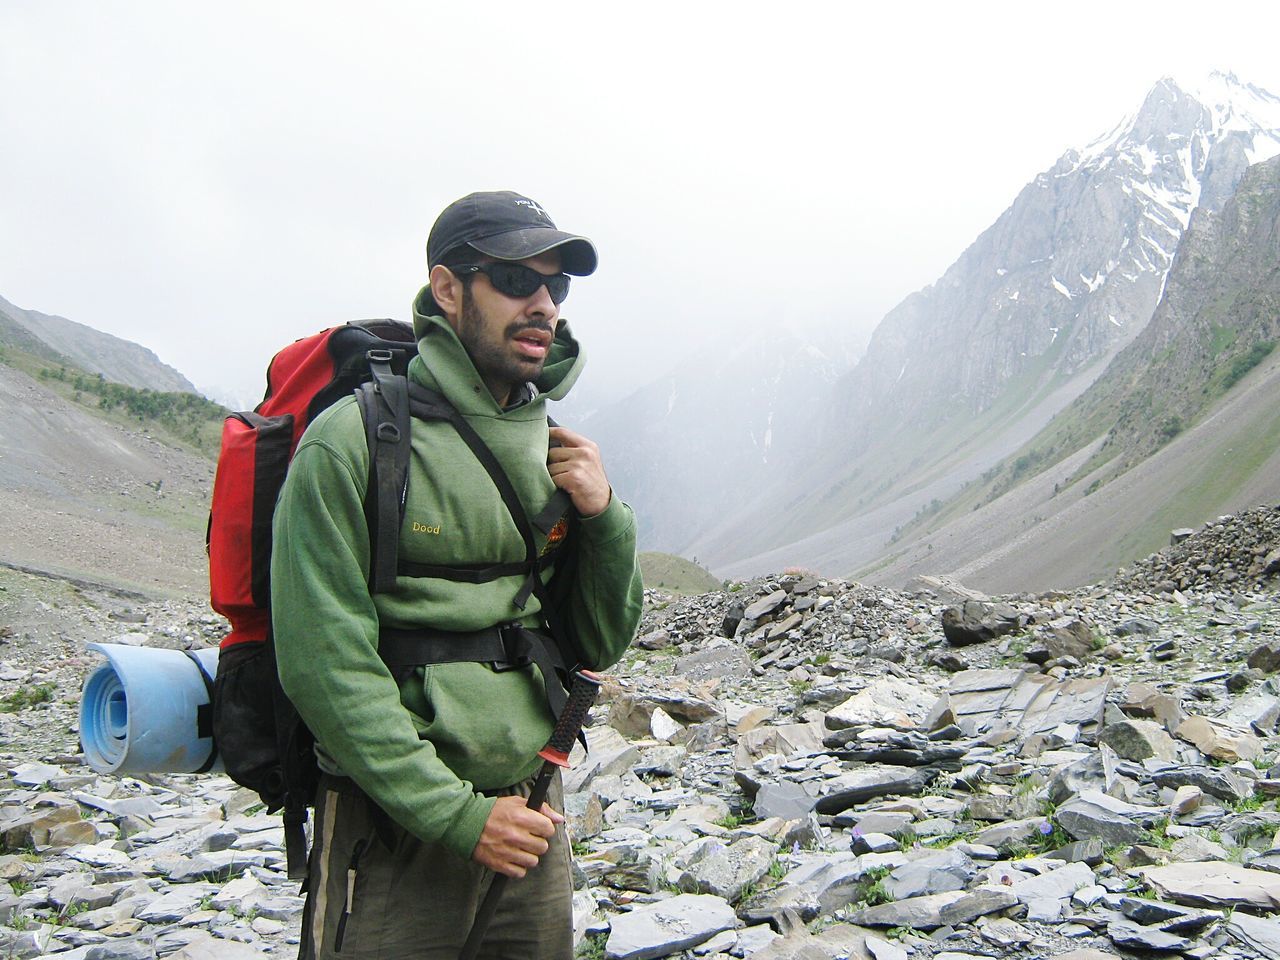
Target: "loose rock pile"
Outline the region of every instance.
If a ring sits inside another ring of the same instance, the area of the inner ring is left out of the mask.
[[[1116,584],[1126,586],[1153,585],[1162,590],[1196,587],[1245,585],[1275,589],[1280,575],[1280,505],[1256,507],[1235,515],[1221,517],[1198,531],[1174,531],[1172,547],[1139,562],[1129,571],[1122,571],[1116,578]]]
[[[1241,518],[1223,519],[1106,585],[1070,592],[992,599],[936,579],[909,593],[804,575],[764,578],[688,599],[650,592],[640,639],[605,684],[586,754],[566,774],[566,806],[575,847],[575,917],[583,954],[626,960],[666,957],[874,960],[1125,956],[1280,957],[1280,766],[1280,680],[1280,599],[1265,560],[1280,544],[1273,512],[1251,511],[1262,527],[1255,535]],[[77,766],[69,742],[58,750],[7,756],[11,776],[0,792],[1,873],[13,891],[0,899],[0,955],[76,958],[289,956],[294,950],[301,901],[284,877],[278,822],[253,809],[253,797],[214,777],[100,778]],[[0,730],[11,745],[22,724],[66,731],[80,663],[43,669],[58,682],[58,697],[13,714]],[[184,624],[158,615],[127,628],[153,642],[201,644],[213,628],[194,607]]]

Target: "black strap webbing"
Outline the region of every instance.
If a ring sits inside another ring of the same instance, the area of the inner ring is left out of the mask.
[[[370,350],[367,355],[374,379],[360,386],[357,395],[364,421],[371,459],[369,490],[366,497],[366,513],[369,523],[371,539],[370,589],[376,594],[395,590],[400,527],[403,514],[410,449],[410,418],[407,379],[392,372],[390,350]]]
[[[207,738],[211,741],[209,755],[203,765],[194,773],[205,773],[212,769],[219,757],[216,739],[214,739],[212,716],[214,693],[214,678],[209,675],[200,659],[191,651],[184,651],[186,655],[195,665],[206,688],[208,696],[207,702],[197,707],[196,719],[197,729],[197,737],[201,739]]]
[[[400,575],[408,577],[442,579],[454,582],[475,583],[485,583],[508,576],[527,573],[530,565],[525,561],[516,561],[485,566],[449,566],[426,564],[401,560],[397,568]],[[549,554],[536,560],[539,569],[543,569],[555,562],[555,554]]]
[[[305,826],[308,816],[306,804],[291,793],[286,800],[282,813],[285,840],[287,876],[291,879],[304,881],[303,892],[308,888],[310,878],[307,870],[308,848]]]
[[[514,487],[495,455],[461,414],[439,396],[417,384],[409,387],[410,405],[413,415],[429,419],[445,419],[450,422],[493,481],[525,545],[526,553],[526,582],[513,600],[517,608],[523,610],[537,585],[539,569],[537,564],[539,552],[532,526]]]
[[[562,490],[557,489],[548,502],[544,509],[531,518],[532,525],[545,536],[550,533],[555,524],[563,518],[572,514],[572,504],[570,496]]]
[[[398,680],[410,668],[429,664],[459,662],[489,662],[498,670],[511,670],[534,662],[541,673],[549,705],[554,716],[558,717],[566,701],[566,694],[559,677],[566,669],[557,645],[541,634],[516,623],[467,632],[453,632],[428,628],[414,629],[383,628],[379,634],[379,656]]]

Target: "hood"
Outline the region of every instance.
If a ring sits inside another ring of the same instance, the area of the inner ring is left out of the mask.
[[[435,384],[461,412],[494,415],[503,412],[482,383],[478,373],[453,329],[438,311],[427,286],[419,292],[413,304],[413,329],[418,342],[418,356],[411,365],[411,370],[421,364]],[[561,318],[541,374],[534,382],[541,399],[558,400],[564,397],[580,375],[584,362],[583,352],[565,320]]]

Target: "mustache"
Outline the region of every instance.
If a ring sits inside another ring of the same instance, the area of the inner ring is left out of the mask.
[[[516,322],[509,325],[505,331],[505,335],[509,338],[514,337],[523,332],[533,330],[544,332],[554,338],[556,326],[548,323],[538,323]]]

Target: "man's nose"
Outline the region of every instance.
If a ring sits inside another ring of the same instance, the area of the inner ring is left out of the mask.
[[[554,317],[558,310],[558,305],[555,304],[545,283],[544,282],[528,299],[524,312],[529,316]]]

